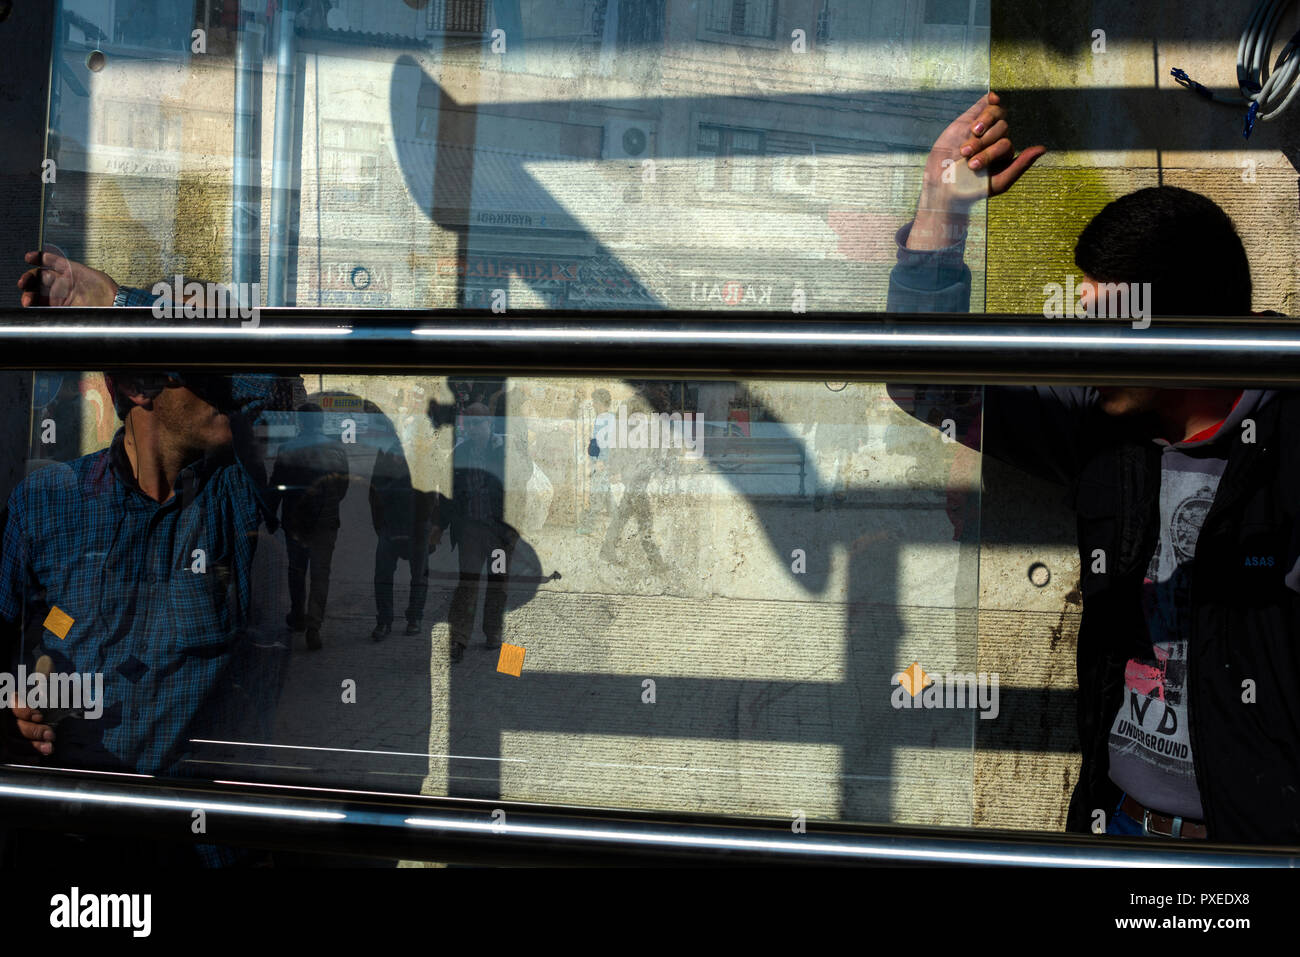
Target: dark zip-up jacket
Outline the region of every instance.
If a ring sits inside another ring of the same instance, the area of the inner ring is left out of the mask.
[[[1265,393],[1244,422],[1225,424],[1226,467],[1199,533],[1189,571],[1191,576],[1187,673],[1189,738],[1209,838],[1234,843],[1300,844],[1300,515],[1300,393]],[[1126,661],[1150,656],[1151,641],[1142,607],[1143,580],[1159,538],[1160,447],[1153,441],[1149,423],[1108,417],[1096,408],[1096,393],[1089,389],[994,387],[985,389],[983,451],[1037,475],[1067,483],[1077,517],[1083,611],[1077,649],[1079,738],[1083,764],[1067,815],[1067,830],[1089,832],[1098,810],[1109,817],[1121,794],[1108,777],[1110,726],[1124,699]],[[970,279],[957,246],[928,255],[903,249],[907,227],[899,232],[899,264],[891,275],[889,309],[896,311],[967,311]]]

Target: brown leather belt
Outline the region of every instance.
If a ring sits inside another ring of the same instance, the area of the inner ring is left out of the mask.
[[[1144,825],[1144,830],[1150,834],[1185,839],[1207,839],[1207,831],[1204,822],[1166,815],[1150,810],[1136,801],[1130,796],[1126,795],[1121,807],[1124,813]]]

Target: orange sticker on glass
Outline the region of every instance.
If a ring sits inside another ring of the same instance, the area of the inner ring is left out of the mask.
[[[503,643],[501,648],[497,667],[497,671],[519,677],[521,673],[525,654],[525,649],[521,646]]]
[[[52,606],[44,622],[44,627],[52,632],[61,640],[65,639],[74,623],[74,619],[56,606]]]

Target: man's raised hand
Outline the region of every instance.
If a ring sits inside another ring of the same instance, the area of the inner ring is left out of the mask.
[[[1017,154],[1010,138],[1007,112],[996,92],[989,92],[949,125],[940,135],[932,148],[925,170],[924,191],[929,202],[951,210],[963,209],[981,199],[1005,193],[1047,149],[1041,145],[1030,147]]]
[[[906,243],[909,249],[932,250],[953,246],[965,239],[970,207],[979,200],[1006,192],[1046,150],[1043,146],[1030,147],[1017,155],[1010,139],[1006,110],[997,94],[990,92],[975,103],[940,134],[927,159],[917,213]]]
[[[30,267],[20,277],[17,284],[21,292],[20,302],[23,307],[40,306],[112,306],[118,290],[118,284],[105,273],[69,259],[53,249],[44,252],[28,251],[23,258]]]

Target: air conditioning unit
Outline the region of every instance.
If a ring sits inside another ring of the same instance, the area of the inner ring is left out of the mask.
[[[653,125],[644,121],[628,119],[611,119],[606,122],[603,129],[602,159],[643,160],[652,156],[651,145],[653,134]]]
[[[816,157],[809,155],[795,155],[773,157],[772,176],[773,192],[782,194],[805,196],[815,195],[816,179]]]

